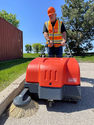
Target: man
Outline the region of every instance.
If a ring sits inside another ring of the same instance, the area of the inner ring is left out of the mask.
[[[46,44],[48,44],[48,57],[55,57],[56,54],[56,57],[62,57],[62,53],[63,49],[62,51],[62,46],[65,46],[66,45],[65,41],[66,43],[66,30],[64,24],[56,18],[57,14],[55,13],[55,9],[53,7],[49,7],[47,11],[48,12],[49,20],[50,21],[45,22],[43,29],[44,36],[46,40]]]

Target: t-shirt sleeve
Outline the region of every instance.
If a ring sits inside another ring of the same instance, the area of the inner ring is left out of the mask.
[[[61,29],[61,33],[66,32],[66,29],[63,23],[62,22]]]
[[[43,29],[43,33],[46,32],[48,32],[46,25],[44,23]]]

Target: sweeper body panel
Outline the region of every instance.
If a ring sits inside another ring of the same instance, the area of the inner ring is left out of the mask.
[[[78,63],[75,58],[37,58],[33,60],[32,60],[28,66],[27,69],[26,73],[26,77],[25,88],[28,88],[30,93],[33,94],[37,94],[40,99],[54,100],[71,99],[77,99],[75,100],[81,99],[81,95],[80,78],[80,69]]]
[[[78,64],[75,58],[37,58],[30,62],[30,63],[27,68],[26,75],[26,82],[29,83],[39,83],[40,86],[47,87],[57,87],[59,88],[63,86],[64,85],[80,85],[80,69]]]

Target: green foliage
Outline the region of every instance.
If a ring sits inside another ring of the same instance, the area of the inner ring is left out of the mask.
[[[10,14],[12,13],[8,14],[5,10],[1,10],[3,11],[0,11],[0,17],[1,17],[13,25],[18,28],[19,27],[19,23],[21,21],[16,19],[16,14]]]
[[[94,0],[89,0],[88,2],[84,2],[84,0],[65,0],[66,4],[65,3],[62,7],[61,5],[62,11],[62,15],[61,19],[63,20],[63,24],[64,23],[67,30],[67,43],[68,43],[71,50],[72,51],[79,54],[80,53],[86,52],[93,49],[93,44],[91,43],[94,38]],[[65,50],[66,51],[68,51],[67,47]]]
[[[28,53],[32,51],[32,46],[30,44],[26,44],[25,47],[25,49],[27,52]]]
[[[45,45],[41,45],[40,43],[34,43],[36,44],[32,44],[33,50],[36,54],[37,53],[41,52],[44,46]]]

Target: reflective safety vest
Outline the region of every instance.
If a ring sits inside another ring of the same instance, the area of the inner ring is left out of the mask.
[[[50,20],[46,22],[45,23],[46,27],[47,27],[49,38],[49,39],[55,43],[57,44],[55,44],[53,45],[56,47],[60,47],[61,45],[62,44],[58,44],[57,43],[61,43],[62,39],[63,41],[61,30],[62,21],[57,20],[55,23],[54,27],[52,27],[52,25],[50,21]],[[48,41],[45,43],[48,44]],[[48,45],[49,47],[51,46],[49,45]]]

